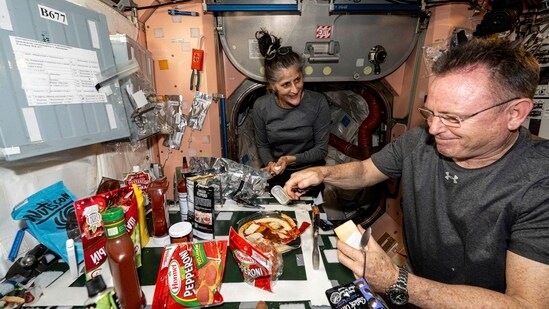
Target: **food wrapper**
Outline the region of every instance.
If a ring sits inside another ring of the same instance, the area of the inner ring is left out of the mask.
[[[202,130],[203,124],[209,108],[212,102],[213,97],[205,93],[196,92],[192,104],[189,117],[188,126],[195,130]]]
[[[258,197],[264,194],[268,183],[268,179],[272,177],[269,172],[263,172],[258,169],[251,166],[245,165],[226,158],[202,157],[190,157],[190,170],[196,173],[206,174],[207,173],[213,173],[217,174],[220,181],[221,199],[240,199],[252,202]]]
[[[177,243],[165,247],[161,258],[152,304],[152,309],[163,308],[192,308],[205,307],[222,304],[223,298],[219,291],[223,277],[227,248],[227,240],[216,240],[216,241]]]
[[[272,292],[273,288],[283,271],[283,261],[282,257],[276,250],[273,244],[263,239],[253,239],[249,241],[238,234],[235,229],[231,227],[229,233],[229,246],[243,276],[245,282],[253,286],[267,291]]]
[[[76,227],[76,219],[73,204],[77,198],[67,189],[62,181],[60,181],[35,193],[14,208],[11,214],[12,218],[16,220],[25,220],[29,231],[38,241],[57,254],[68,264],[68,256],[65,245],[66,241],[69,237],[75,240],[77,262],[81,263],[84,258],[82,244],[79,240],[77,227],[73,230],[73,226]]]
[[[389,308],[383,299],[371,289],[369,285],[363,277],[353,282],[336,286],[324,291],[332,309],[360,309],[364,308],[379,309],[387,309]]]
[[[117,189],[85,198],[80,199],[74,202],[74,207],[80,231],[84,253],[84,260],[87,280],[100,274],[102,274],[108,286],[111,281],[110,270],[108,269],[107,256],[105,248],[106,240],[101,214],[108,208],[113,207],[120,207],[124,210],[124,214],[126,222],[126,228],[134,244],[134,248],[136,267],[141,267],[141,250],[140,231],[138,212],[138,208],[136,195],[132,186],[124,186]]]

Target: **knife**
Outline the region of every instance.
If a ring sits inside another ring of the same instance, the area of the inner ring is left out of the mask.
[[[237,198],[233,200],[240,205],[247,208],[264,209],[265,209],[265,207],[260,205],[259,204],[248,201],[246,201],[240,198]]]
[[[312,208],[313,230],[313,246],[312,257],[313,269],[318,271],[319,267],[319,258],[320,260],[319,252],[319,248],[318,241],[319,231],[320,211],[317,205],[313,203]]]

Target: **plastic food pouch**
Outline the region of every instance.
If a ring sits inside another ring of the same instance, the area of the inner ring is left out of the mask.
[[[218,290],[223,278],[227,249],[227,240],[216,240],[216,241],[177,243],[165,247],[161,258],[152,304],[152,308],[195,308],[223,304],[223,298]]]
[[[282,274],[283,266],[283,261],[282,256],[278,254],[273,244],[262,239],[256,241],[252,243],[248,241],[237,233],[235,229],[231,227],[229,233],[229,246],[235,260],[244,278],[244,282],[261,289],[271,292],[278,278]]]
[[[89,197],[83,198],[76,201],[74,205],[84,251],[84,260],[86,272],[86,279],[88,280],[97,275],[102,274],[107,285],[111,285],[112,278],[108,269],[107,255],[105,248],[106,238],[104,234],[104,230],[101,215],[107,208],[120,206],[124,211],[126,223],[126,228],[134,244],[136,268],[141,266],[141,247],[139,229],[138,208],[136,195],[132,186],[124,186],[117,189]]]
[[[68,264],[68,257],[65,245],[69,237],[75,239],[76,254],[78,263],[82,262],[84,258],[82,244],[78,238],[78,233],[71,233],[70,229],[71,223],[75,218],[73,204],[76,198],[64,185],[62,180],[33,194],[13,209],[11,215],[14,220],[25,220],[28,227],[28,231],[41,243],[57,254]]]
[[[190,116],[188,124],[193,130],[201,130],[207,113],[210,106],[212,102],[212,96],[205,93],[196,92],[192,104],[190,112]]]

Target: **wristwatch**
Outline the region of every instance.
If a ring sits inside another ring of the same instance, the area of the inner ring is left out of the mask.
[[[386,296],[393,304],[398,305],[403,305],[407,303],[409,298],[407,289],[408,271],[404,268],[400,268],[396,283],[389,287],[386,291]]]

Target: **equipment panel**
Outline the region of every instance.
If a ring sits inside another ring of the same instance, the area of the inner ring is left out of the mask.
[[[3,111],[0,115],[0,159],[16,160],[121,138],[130,136],[121,93],[116,80],[97,91],[96,86],[105,73],[116,68],[105,16],[101,14],[63,0],[0,0],[0,79],[0,88]]]
[[[283,46],[290,46],[305,59],[305,81],[310,82],[339,81],[369,81],[381,79],[399,68],[407,59],[417,44],[420,34],[426,25],[427,19],[418,2],[411,1],[404,4],[397,4],[392,1],[376,0],[365,3],[358,1],[338,1],[334,2],[314,0],[296,1],[250,1],[224,0],[206,2],[205,10],[216,14],[216,27],[222,47],[228,58],[235,67],[246,76],[257,81],[264,81],[263,57],[259,52],[255,35],[258,30],[263,29],[280,38]]]

